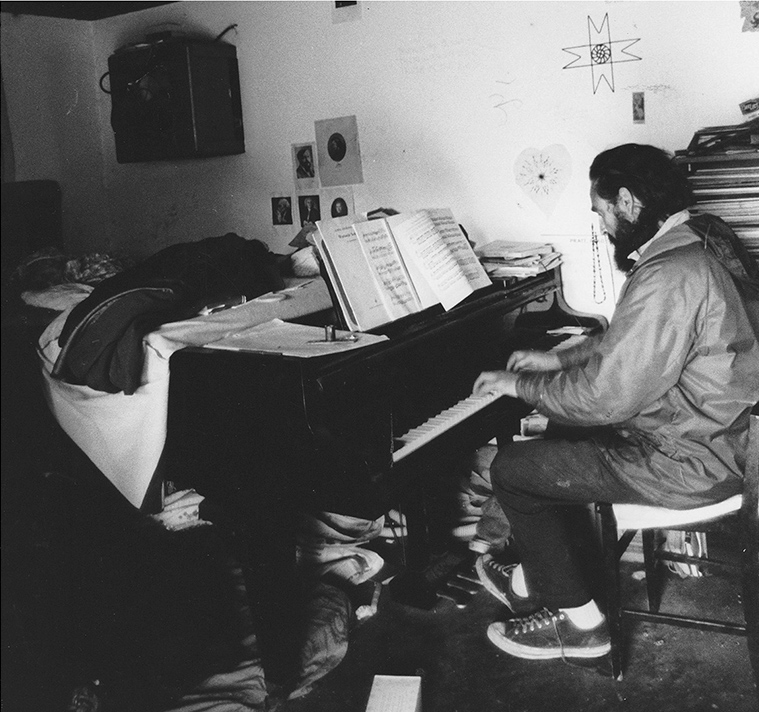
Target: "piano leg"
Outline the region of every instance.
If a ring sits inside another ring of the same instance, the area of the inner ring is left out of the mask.
[[[287,487],[280,468],[276,478],[257,477],[255,493],[238,491],[238,502],[207,498],[201,505],[201,516],[210,521],[224,534],[242,569],[255,632],[267,679],[285,687],[292,682],[298,671],[301,623],[299,614],[304,608],[303,597],[296,571],[295,522],[291,521],[292,507],[282,506],[282,502],[287,502]]]
[[[439,599],[437,591],[462,559],[452,553],[445,535],[446,501],[447,488],[453,493],[455,481],[449,474],[441,475],[443,464],[420,461],[401,496],[403,504],[401,508],[406,517],[408,535],[405,553],[404,569],[392,579],[389,585],[390,592],[395,600],[404,604],[428,610],[437,603]]]
[[[450,512],[446,504],[452,496],[460,477],[469,470],[472,452],[495,437],[499,446],[512,440],[514,434],[519,432],[520,419],[530,411],[530,407],[520,401],[508,399],[508,408],[489,420],[486,425],[460,426],[459,435],[418,455],[412,454],[403,461],[401,472],[395,481],[403,483],[396,495],[403,501],[402,509],[407,517],[408,538],[405,570],[393,579],[389,587],[396,600],[419,608],[430,608],[439,600],[436,592],[465,560],[469,561],[473,554],[452,542],[449,533],[451,527]]]
[[[423,487],[416,485],[405,495],[402,510],[406,517],[407,529],[404,569],[391,580],[389,589],[395,601],[423,609],[430,609],[437,601],[435,587],[426,578],[424,569],[430,560],[430,541],[429,520]]]

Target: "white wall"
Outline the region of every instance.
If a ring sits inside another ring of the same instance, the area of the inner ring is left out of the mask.
[[[106,198],[103,183],[103,158],[99,140],[101,125],[95,109],[100,99],[97,83],[92,81],[99,69],[93,54],[91,23],[23,16],[17,17],[2,13],[2,71],[12,135],[17,180],[54,179],[60,183],[64,194],[64,231],[67,245],[108,246],[104,217]]]
[[[608,313],[613,303],[613,286],[606,253],[602,254],[605,281],[593,290],[586,169],[596,152],[626,141],[653,143],[671,150],[684,148],[698,127],[740,122],[739,102],[759,94],[759,32],[743,32],[738,1],[681,2],[363,2],[360,20],[334,24],[331,2],[183,2],[92,23],[2,15],[2,61],[20,179],[57,177],[64,189],[66,238],[73,249],[127,249],[144,256],[173,243],[231,232],[264,240],[276,251],[287,251],[288,235],[274,233],[269,198],[277,193],[294,194],[289,145],[314,140],[314,120],[356,114],[363,162],[364,183],[354,187],[356,209],[450,206],[477,243],[503,238],[552,241],[566,253],[565,285],[569,301],[577,308]],[[162,29],[213,37],[233,23],[238,26],[223,38],[238,47],[247,151],[244,155],[191,161],[118,165],[109,122],[110,98],[96,88],[112,50]],[[642,60],[613,64],[615,92],[602,82],[594,94],[589,68],[563,69],[573,58],[561,49],[588,43],[588,16],[599,26],[608,12],[612,40],[641,39],[629,50]],[[515,182],[516,159],[526,148],[566,147],[571,165],[566,186],[556,193],[552,212],[540,208]],[[632,124],[632,91],[646,92],[646,124]]]

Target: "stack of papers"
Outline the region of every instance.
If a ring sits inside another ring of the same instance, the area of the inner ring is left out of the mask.
[[[491,278],[506,278],[510,277],[523,278],[533,276],[554,268],[561,264],[562,258],[560,253],[556,252],[550,244],[526,242],[514,242],[503,240],[498,240],[487,244],[477,250],[477,254],[485,270]]]

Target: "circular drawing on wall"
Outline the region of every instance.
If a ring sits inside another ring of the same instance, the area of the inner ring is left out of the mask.
[[[328,138],[327,148],[329,156],[336,162],[340,161],[345,157],[347,150],[347,146],[346,141],[342,134],[338,133],[334,133]]]

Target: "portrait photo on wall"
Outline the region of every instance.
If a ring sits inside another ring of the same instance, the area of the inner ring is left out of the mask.
[[[293,225],[292,198],[289,196],[277,196],[271,198],[272,212],[272,225]]]
[[[321,212],[319,195],[300,195],[298,198],[300,221],[301,227],[307,223],[314,224],[321,219]]]
[[[311,190],[318,187],[318,179],[316,159],[316,147],[314,143],[300,143],[291,145],[291,150],[294,181],[298,190]]]
[[[348,187],[342,187],[334,189],[324,189],[320,192],[321,204],[324,208],[324,217],[340,217],[355,213],[353,194],[352,188]]]
[[[344,185],[350,185],[363,183],[363,178],[358,135],[357,121],[355,115],[316,121],[315,128],[319,174],[322,187]]]

